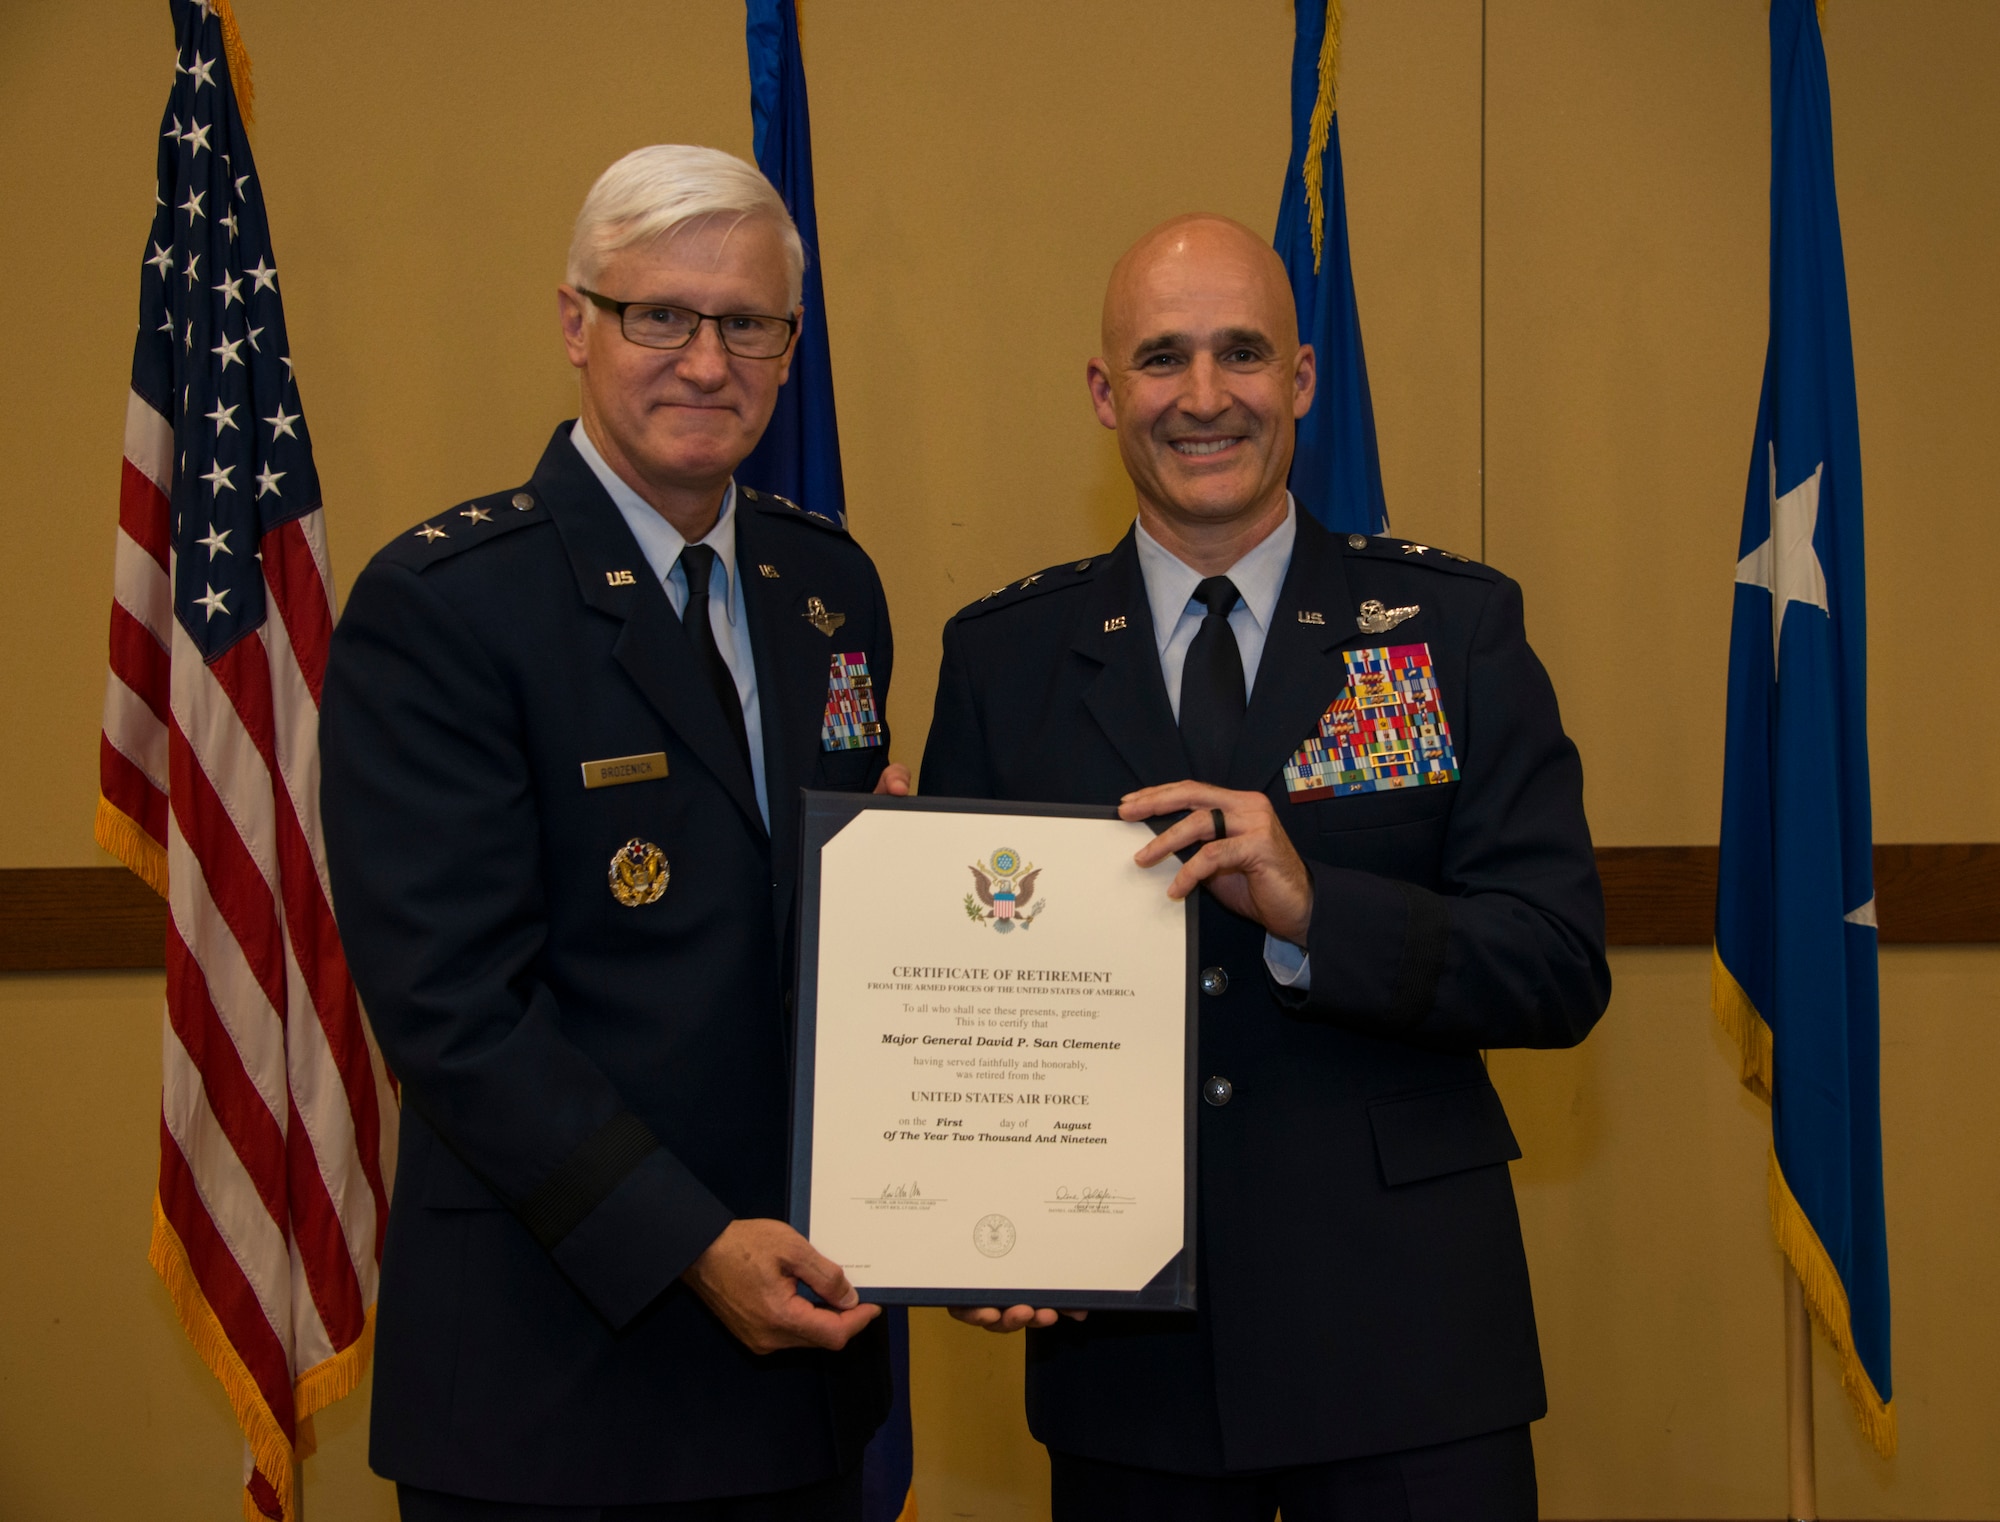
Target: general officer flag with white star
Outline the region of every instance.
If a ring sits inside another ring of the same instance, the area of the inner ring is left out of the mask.
[[[1835,187],[1826,58],[1812,0],[1775,0],[1770,13],[1772,144],[1769,339],[1735,579],[1714,973],[1714,1010],[1743,1050],[1742,1081],[1772,1103],[1771,1205],[1778,1242],[1803,1283],[1814,1318],[1839,1355],[1843,1380],[1868,1436],[1884,1454],[1894,1451],[1889,1300],[1880,1125],[1877,954],[1866,715],[1866,642],[1862,489],[1855,377]]]

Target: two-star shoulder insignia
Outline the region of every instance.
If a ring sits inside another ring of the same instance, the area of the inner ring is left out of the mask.
[[[1468,557],[1430,545],[1385,534],[1371,536],[1354,533],[1345,536],[1343,541],[1348,552],[1368,559],[1426,566],[1432,569],[1490,579],[1498,577],[1499,572]]]
[[[428,567],[519,529],[550,520],[548,512],[530,487],[477,498],[435,515],[397,537],[382,552],[401,563],[417,568]]]
[[[1091,579],[1090,573],[1098,557],[1088,557],[1077,561],[1046,568],[1005,584],[984,594],[958,614],[959,618],[979,616],[1045,595],[1087,585]]]
[[[850,533],[844,524],[807,511],[791,500],[776,494],[739,485],[737,490],[740,501],[774,516],[814,527],[845,537]]]

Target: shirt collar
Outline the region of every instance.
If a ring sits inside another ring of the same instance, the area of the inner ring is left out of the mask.
[[[688,542],[672,524],[647,502],[607,464],[579,420],[571,426],[570,442],[606,491],[632,531],[655,575],[664,585]],[[724,606],[728,621],[733,627],[737,621],[734,509],[737,491],[732,479],[725,492],[716,523],[700,542],[714,550],[725,572]]]
[[[1226,571],[1241,597],[1245,608],[1262,632],[1268,633],[1296,538],[1296,505],[1288,491],[1286,517],[1276,529]],[[1137,552],[1153,618],[1157,645],[1163,650],[1188,607],[1204,574],[1188,566],[1151,536],[1140,521],[1135,527]]]

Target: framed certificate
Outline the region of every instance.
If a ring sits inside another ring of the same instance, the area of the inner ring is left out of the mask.
[[[1178,861],[1141,870],[1132,858],[1153,832],[1107,808],[805,793],[790,1223],[843,1268],[866,1301],[901,1304],[1187,1309],[1195,1307],[1196,906],[1166,897]]]

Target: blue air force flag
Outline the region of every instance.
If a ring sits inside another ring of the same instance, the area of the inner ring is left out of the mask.
[[[746,36],[751,85],[755,158],[759,169],[777,189],[793,217],[807,251],[802,298],[805,310],[791,369],[763,438],[737,472],[745,484],[785,497],[805,509],[844,525],[846,515],[823,285],[820,267],[807,92],[794,0],[747,0]]]
[[[1866,720],[1863,526],[1857,400],[1833,165],[1827,66],[1812,0],[1775,0],[1770,12],[1772,148],[1769,338],[1735,580],[1714,974],[1714,1010],[1743,1050],[1743,1081],[1772,1103],[1771,1207],[1778,1243],[1802,1280],[1815,1319],[1840,1357],[1843,1380],[1869,1437],[1883,1454],[1894,1452],[1889,1296],[1881,1162],[1877,953]]]
[[[1387,530],[1387,514],[1349,252],[1336,107],[1339,30],[1339,0],[1295,0],[1295,42],[1291,75],[1292,142],[1274,243],[1287,268],[1297,307],[1301,341],[1313,345],[1317,362],[1317,396],[1300,425],[1288,484],[1299,505],[1332,531],[1374,534]]]

